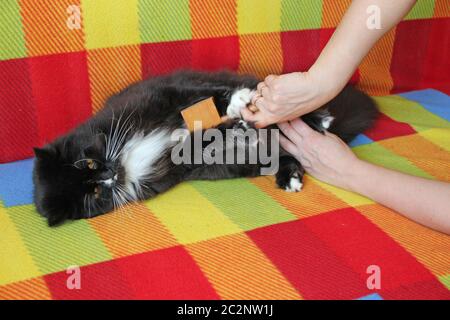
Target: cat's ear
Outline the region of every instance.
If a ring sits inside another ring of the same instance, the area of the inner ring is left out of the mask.
[[[33,148],[36,158],[43,160],[44,159],[49,159],[53,157],[54,155],[54,154],[51,149],[47,148],[39,148],[35,147],[37,148]]]

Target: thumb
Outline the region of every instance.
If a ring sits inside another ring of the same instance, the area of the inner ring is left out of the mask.
[[[290,122],[290,123],[295,130],[300,136],[305,137],[311,134],[313,134],[316,132],[308,126],[302,119],[299,118],[291,121]]]

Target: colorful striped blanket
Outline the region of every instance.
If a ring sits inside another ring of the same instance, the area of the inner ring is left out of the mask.
[[[0,165],[0,298],[82,299],[294,299],[450,299],[450,237],[427,229],[370,200],[320,182],[307,176],[303,192],[294,195],[275,188],[274,177],[207,182],[199,181],[184,183],[155,199],[127,207],[125,211],[88,220],[81,220],[50,229],[32,206],[31,159]],[[450,97],[434,89],[376,98],[383,113],[374,128],[359,136],[351,144],[358,157],[380,165],[423,177],[450,181]],[[71,275],[70,266],[79,266],[81,289],[69,289],[67,282]],[[380,288],[371,288],[372,268],[379,268]]]
[[[107,96],[138,80],[183,68],[206,70],[230,69],[263,77],[268,74],[306,70],[315,60],[341,18],[351,0],[44,0],[2,0],[0,14],[0,164],[0,236],[0,299],[366,299],[450,299],[450,237],[425,228],[370,200],[306,177],[304,190],[295,195],[275,188],[273,177],[210,182],[199,181],[181,184],[155,199],[130,206],[123,212],[70,223],[50,229],[36,212],[32,202],[32,147],[41,145],[66,132],[98,110]],[[381,40],[365,59],[352,79],[361,89],[376,97],[382,113],[375,126],[351,143],[358,157],[377,164],[422,177],[450,181],[450,55],[450,7],[447,0],[420,0],[407,17]]]

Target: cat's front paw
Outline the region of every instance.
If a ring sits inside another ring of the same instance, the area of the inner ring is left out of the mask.
[[[241,110],[247,106],[251,101],[255,93],[255,91],[248,88],[244,88],[236,91],[232,94],[229,105],[228,104],[227,110],[226,112],[229,117],[233,119],[237,118],[241,118]]]

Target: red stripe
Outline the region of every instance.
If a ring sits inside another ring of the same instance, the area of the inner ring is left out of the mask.
[[[37,145],[36,113],[32,98],[32,93],[28,62],[26,59],[18,59],[14,60],[0,61],[0,117],[1,121],[0,128],[0,162],[6,162],[26,158],[32,156],[32,147]]]
[[[391,64],[391,71],[394,82],[394,87],[391,92],[393,93],[409,91],[417,89],[421,87],[423,76],[424,78],[424,65],[426,57],[428,44],[432,21],[427,19],[402,21],[397,27],[392,59]]]

